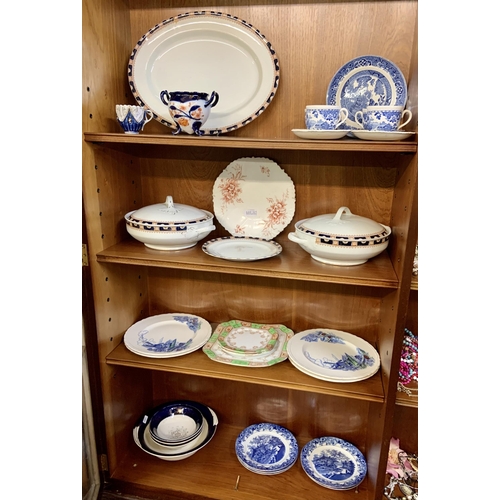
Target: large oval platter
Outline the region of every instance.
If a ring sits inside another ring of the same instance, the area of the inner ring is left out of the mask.
[[[397,106],[405,106],[407,98],[407,85],[404,76],[399,68],[392,62],[380,56],[366,55],[352,59],[342,66],[333,77],[327,89],[326,104],[339,106],[347,108],[349,112],[347,119],[338,129],[359,129],[362,127],[355,121],[355,114],[368,106],[380,106],[384,105]]]
[[[128,81],[134,97],[139,104],[151,109],[156,120],[171,128],[176,128],[167,107],[160,99],[161,91],[194,91],[210,93],[215,90],[219,95],[219,102],[212,108],[209,118],[202,128],[206,134],[219,135],[242,127],[253,121],[269,106],[277,91],[280,71],[278,58],[271,44],[260,31],[247,22],[229,14],[211,11],[187,12],[167,19],[150,29],[137,43],[130,57],[128,67]]]

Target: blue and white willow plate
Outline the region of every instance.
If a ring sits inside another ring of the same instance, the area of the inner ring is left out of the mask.
[[[304,373],[318,379],[334,382],[356,382],[372,377],[380,368],[380,358],[378,353],[372,345],[363,339],[355,335],[337,330],[322,328],[316,328],[303,331],[295,334],[288,343],[288,358],[295,367]]]
[[[355,121],[355,113],[369,106],[385,105],[400,106],[405,106],[407,98],[407,85],[403,74],[395,64],[383,57],[371,55],[365,55],[351,60],[342,66],[333,77],[327,89],[326,100],[326,105],[335,105],[347,108],[349,112],[347,120],[338,129],[359,129],[362,127]]]
[[[184,355],[192,352],[202,347],[208,340],[212,333],[212,328],[209,322],[202,318],[195,315],[183,313],[175,313],[171,314],[162,314],[149,317],[135,323],[125,332],[124,343],[127,348],[138,355],[155,358],[166,358]]]
[[[298,457],[298,445],[296,439],[288,429],[272,423],[258,423],[245,428],[240,434],[236,440],[235,447],[237,458],[244,467],[253,472],[260,474],[276,474],[284,471],[290,468],[296,461]]]
[[[300,459],[302,467],[308,476],[316,483],[327,488],[335,490],[346,490],[354,488],[360,484],[366,476],[367,468],[366,460],[360,450],[350,443],[339,438],[327,436],[314,439],[306,444],[303,448],[300,455]]]

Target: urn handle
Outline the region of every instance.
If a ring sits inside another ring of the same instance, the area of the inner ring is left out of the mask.
[[[215,91],[213,91],[208,101],[206,101],[206,106],[211,106],[212,108],[216,106],[219,100],[219,96],[217,92]]]
[[[163,103],[168,106],[169,104],[170,98],[169,94],[167,90],[164,90],[160,92],[160,98]],[[168,101],[165,101],[164,96],[166,96],[167,100]]]

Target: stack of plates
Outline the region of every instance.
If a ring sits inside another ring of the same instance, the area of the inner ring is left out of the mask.
[[[139,355],[152,358],[169,358],[188,354],[202,347],[210,337],[212,330],[210,323],[202,318],[191,314],[179,313],[172,314],[162,314],[149,317],[139,321],[130,327],[124,335],[124,344],[131,351]]]
[[[203,352],[212,360],[223,363],[249,367],[267,367],[283,361],[288,358],[287,349],[288,342],[293,336],[294,332],[285,326],[278,324],[267,324],[253,323],[236,320],[232,320],[218,325],[213,334],[203,347]]]
[[[316,483],[329,489],[336,490],[347,490],[355,488],[362,482],[367,472],[367,466],[366,461],[362,453],[352,444],[339,438],[326,436],[314,439],[305,445],[301,451],[300,458],[302,467],[308,476]]]
[[[178,400],[167,403],[158,406],[143,415],[133,429],[133,435],[134,441],[142,450],[151,455],[166,461],[177,461],[185,459],[193,455],[198,451],[209,443],[217,431],[218,420],[217,416],[212,409],[198,402],[182,400]],[[198,409],[203,416],[202,431],[196,438],[183,445],[171,446],[160,444],[152,438],[150,427],[152,417],[166,405],[171,405],[175,403],[182,404],[187,404]]]
[[[372,377],[380,368],[380,356],[373,346],[361,338],[349,333],[331,329],[309,329],[296,334],[288,343],[288,356],[290,361],[297,369],[310,376],[322,380],[334,382],[356,382]]]
[[[291,468],[298,458],[298,445],[296,439],[288,429],[272,423],[260,423],[249,426],[242,431],[236,440],[235,447],[237,457],[240,463],[247,469],[257,474],[264,475],[275,475],[283,472]]]

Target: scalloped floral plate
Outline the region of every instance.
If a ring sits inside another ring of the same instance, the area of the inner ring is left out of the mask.
[[[380,356],[374,347],[363,339],[350,333],[324,328],[317,328],[303,331],[295,334],[288,344],[288,356],[291,363],[298,369],[308,375],[322,380],[334,382],[357,382],[368,378],[376,374],[380,366]]]
[[[213,188],[213,199],[215,216],[221,225],[233,236],[243,236],[270,240],[282,232],[291,221],[295,212],[295,187],[293,181],[280,166],[268,158],[256,157],[244,157],[231,162],[216,179]]]
[[[188,354],[202,347],[212,335],[212,328],[209,322],[202,318],[191,314],[179,313],[162,314],[149,317],[139,321],[131,326],[124,334],[124,344],[131,351],[141,356],[159,358],[169,358]]]

